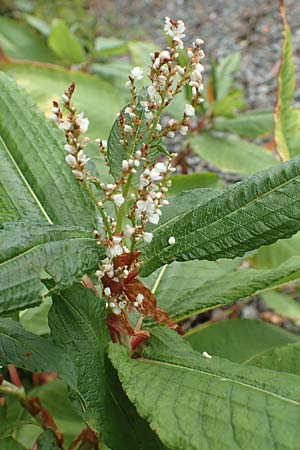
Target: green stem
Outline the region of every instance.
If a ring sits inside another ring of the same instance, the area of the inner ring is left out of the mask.
[[[89,195],[91,199],[92,199],[101,215],[104,224],[110,240],[111,238],[112,240],[112,234],[110,226],[108,220],[104,211],[102,207],[98,205],[98,200],[89,186],[86,181],[82,181],[84,182],[82,183],[85,189]]]

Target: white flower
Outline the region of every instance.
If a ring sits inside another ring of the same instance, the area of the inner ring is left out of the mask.
[[[169,245],[173,245],[177,242],[176,241],[174,236],[170,236],[172,237],[169,237],[168,241]]]
[[[142,303],[144,299],[144,295],[140,293],[138,293],[136,297],[136,301],[140,304]]]
[[[61,122],[58,124],[58,128],[61,130],[66,131],[70,130],[71,126],[70,122],[68,121],[64,121],[62,122]]]
[[[65,94],[62,95],[62,100],[65,104],[69,102],[69,97]]]
[[[193,106],[189,104],[186,104],[184,110],[184,114],[189,117],[193,117],[195,114],[195,110]]]
[[[148,219],[150,223],[157,225],[159,221],[160,218],[159,214],[156,213],[154,214],[149,215]]]
[[[181,75],[184,75],[185,71],[184,68],[178,65],[177,64],[176,69],[177,73]]]
[[[71,168],[75,168],[77,165],[77,161],[75,157],[73,155],[69,154],[65,157],[65,159],[67,163]]]
[[[130,73],[131,78],[135,79],[136,80],[141,80],[143,77],[143,70],[138,66],[134,67],[131,71],[131,75]]]
[[[81,180],[85,179],[84,178],[83,174],[79,170],[75,169],[73,170],[72,171],[72,172],[76,178],[76,179]]]
[[[114,202],[116,205],[116,206],[120,207],[125,201],[125,199],[123,195],[121,194],[117,194],[112,197]]]
[[[181,20],[176,21],[178,22],[171,21],[170,17],[166,17],[165,20],[165,25],[164,30],[168,35],[172,37],[172,40],[178,43],[176,47],[183,48],[183,43],[180,39],[185,37],[184,30],[185,32],[185,26],[183,21]]]
[[[144,232],[143,238],[145,243],[149,243],[151,242],[153,238],[153,234],[149,232]]]
[[[208,359],[211,359],[213,357],[205,351],[205,353],[204,351],[201,355],[201,357]]]
[[[161,52],[159,56],[161,60],[168,59],[170,59],[170,55],[169,51],[165,50]]]
[[[89,124],[89,120],[86,118],[84,118],[84,114],[82,113],[80,113],[76,118],[76,123],[80,128],[81,133],[85,133],[87,131]]]
[[[80,150],[78,153],[77,158],[80,163],[84,165],[85,164],[89,161],[90,157],[89,159],[83,152],[83,150]]]
[[[57,107],[52,107],[52,112],[56,114],[57,113],[59,112],[59,108]]]
[[[124,129],[125,133],[131,133],[132,131],[132,127],[129,125],[124,125]]]
[[[129,238],[134,234],[136,230],[135,227],[131,227],[130,225],[126,225],[126,229],[124,231],[124,236],[128,238]]]
[[[107,256],[111,258],[122,255],[123,251],[123,249],[121,245],[120,244],[116,244],[107,248],[106,253]],[[109,271],[108,274],[109,276]]]
[[[166,165],[162,162],[157,162],[159,163],[156,163],[154,167],[158,170],[159,170],[160,173],[166,173],[167,167],[166,169]]]
[[[121,311],[121,309],[117,306],[112,309],[112,310],[114,314],[119,315],[120,315]]]
[[[106,287],[104,290],[104,294],[107,296],[110,296],[111,295],[111,291],[110,287]]]
[[[185,135],[188,133],[188,126],[186,126],[182,125],[179,130],[180,134]]]
[[[128,171],[129,165],[128,161],[127,160],[123,160],[122,163],[122,171],[124,172]]]
[[[150,85],[147,89],[148,94],[151,102],[155,104],[157,103],[159,104],[161,103],[161,99],[157,91],[154,86]]]
[[[70,145],[69,144],[65,144],[64,147],[65,151],[68,153],[72,154],[76,152],[76,149]]]

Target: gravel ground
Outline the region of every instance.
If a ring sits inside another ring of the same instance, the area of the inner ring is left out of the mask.
[[[191,42],[194,38],[200,37],[205,40],[206,54],[218,57],[222,57],[233,51],[239,51],[241,55],[241,70],[236,84],[245,89],[248,108],[269,108],[273,106],[275,100],[276,84],[276,75],[280,54],[282,39],[282,25],[279,12],[279,0],[174,0],[170,2],[161,2],[157,0],[132,1],[120,0],[91,0],[90,4],[99,18],[101,33],[127,38],[142,39],[150,39],[159,45],[164,45],[163,24],[165,15],[176,19],[180,18],[186,23],[187,33],[186,42]],[[300,5],[300,0],[286,0],[286,5],[288,20],[293,32],[294,53],[296,66],[296,75],[299,75]],[[300,105],[300,95],[297,89],[296,102]],[[208,65],[208,59],[205,64],[207,69]]]

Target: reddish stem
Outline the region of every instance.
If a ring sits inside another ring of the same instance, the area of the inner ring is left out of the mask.
[[[19,388],[23,387],[22,386],[16,366],[12,365],[9,365],[7,366],[10,377],[12,383]]]

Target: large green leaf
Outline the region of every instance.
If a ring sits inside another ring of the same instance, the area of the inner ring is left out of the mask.
[[[105,323],[105,309],[104,302],[95,297],[93,293],[79,286],[75,286],[71,289],[53,297],[53,307],[49,316],[49,322],[53,338],[70,353],[74,361],[77,371],[79,391],[85,402],[84,419],[91,428],[101,433],[107,445],[115,450],[138,450],[142,448],[146,450],[154,450],[164,448],[154,434],[150,430],[146,423],[137,415],[135,410],[126,397],[120,386],[118,379],[115,373],[106,357],[106,348],[109,341]]]
[[[2,16],[0,19],[0,43],[6,55],[12,58],[15,58],[29,60],[52,63],[56,60],[55,56],[47,45],[45,39],[26,25],[6,17]]]
[[[235,112],[244,108],[245,106],[245,102],[243,98],[243,95],[241,91],[235,91],[220,100],[215,100],[211,106],[211,110],[214,117],[221,116],[230,118],[235,116]]]
[[[52,22],[51,31],[48,40],[49,47],[62,59],[65,64],[75,64],[82,63],[85,58],[85,54],[83,49],[77,38],[72,34],[65,22],[61,19],[56,19]]]
[[[35,335],[23,329],[19,323],[9,318],[0,319],[0,357],[1,363],[5,365],[12,364],[16,366],[32,372],[57,372],[59,377],[67,383],[71,387],[76,390],[76,375],[74,365],[71,359],[67,353],[49,340]]]
[[[284,38],[281,56],[281,63],[278,76],[277,98],[274,115],[275,127],[275,139],[278,152],[282,160],[285,161],[300,153],[300,112],[292,109],[291,103],[294,95],[295,83],[294,77],[293,56],[291,32],[285,17],[284,6],[282,2],[281,8],[281,12],[284,28]]]
[[[171,317],[177,321],[221,305],[231,304],[239,300],[253,295],[275,286],[279,286],[300,278],[300,257],[292,257],[277,268],[267,270],[259,269],[237,270],[238,261],[222,261],[217,262],[201,261],[193,261],[182,263],[175,262],[156,272],[146,279],[146,283],[151,287],[155,286],[156,296],[159,306],[168,312]]]
[[[250,139],[254,139],[258,137],[267,136],[272,136],[273,134],[274,123],[273,122],[273,115],[271,111],[261,111],[252,111],[241,114],[233,118],[224,118],[218,117],[214,119],[214,128],[219,131],[226,132]]]
[[[266,171],[259,173],[248,179],[222,191],[216,196],[201,204],[190,211],[180,215],[156,228],[152,242],[143,248],[144,265],[142,270],[144,277],[162,265],[175,260],[182,261],[194,259],[202,259],[215,260],[219,258],[241,256],[246,252],[267,244],[271,244],[280,238],[286,238],[291,236],[299,230],[300,169],[300,157],[296,157],[284,164]],[[169,245],[168,241],[170,236],[174,236],[177,242],[173,245]]]
[[[0,218],[2,222],[26,217],[32,220],[44,220],[50,223],[69,225],[80,225],[92,227],[96,222],[95,208],[72,174],[64,160],[63,138],[61,133],[46,121],[26,92],[17,86],[13,80],[0,72],[0,151],[1,173],[0,190],[1,194],[0,211]]]
[[[192,150],[205,160],[224,172],[235,172],[242,175],[251,175],[261,170],[263,170],[279,164],[279,162],[267,151],[262,147],[256,145],[242,140],[227,138],[222,138],[214,136],[208,133],[204,133],[198,136],[191,136],[189,140]]]
[[[59,450],[55,436],[52,430],[49,429],[42,432],[37,441],[38,449],[41,450]]]
[[[24,447],[13,439],[11,438],[5,438],[3,441],[0,437],[0,443],[3,449],[8,450],[23,450],[26,448]]]
[[[217,356],[228,359],[233,362],[246,363],[256,356],[262,354],[271,349],[284,346],[290,343],[294,343],[299,341],[299,337],[288,332],[278,327],[256,320],[239,319],[235,320],[228,320],[207,326],[203,325],[191,330],[187,335],[187,339],[193,348],[200,352],[207,351],[210,355]]]
[[[285,374],[283,382],[281,373],[249,366],[245,367],[218,357],[207,359],[199,357],[199,353],[194,351],[175,333],[165,329],[160,329],[153,332],[149,347],[140,359],[130,359],[127,349],[117,344],[111,344],[109,351],[110,357],[118,372],[122,385],[130,399],[136,406],[140,416],[145,417],[167,447],[172,449],[215,450],[255,450],[259,449],[278,450],[296,450],[300,439],[299,419],[300,409],[300,377],[290,374]]]
[[[14,224],[14,226],[7,227],[0,232],[0,312],[4,313],[37,305],[40,301],[41,296],[46,295],[47,291],[41,279],[53,278],[56,290],[66,288],[72,285],[75,281],[79,281],[86,272],[96,269],[98,261],[103,257],[103,250],[99,248],[91,232],[73,227],[69,228],[51,225]]]

